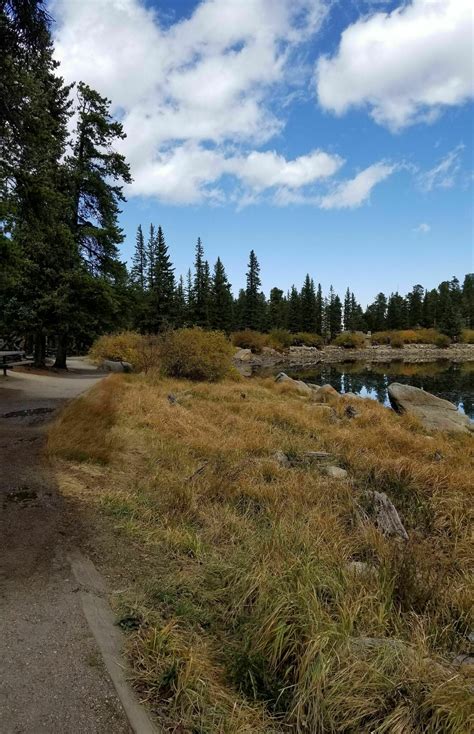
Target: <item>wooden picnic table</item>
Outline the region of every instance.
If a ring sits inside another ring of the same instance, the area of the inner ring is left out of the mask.
[[[25,358],[25,352],[17,350],[10,350],[8,351],[0,351],[0,366],[3,370],[4,377],[5,376],[7,369],[16,365],[25,363],[24,356]]]

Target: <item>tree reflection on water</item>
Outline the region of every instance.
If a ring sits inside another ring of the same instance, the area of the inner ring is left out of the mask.
[[[452,402],[472,419],[474,419],[474,363],[452,363],[447,361],[441,362],[414,364],[401,362],[379,363],[348,362],[335,364],[322,364],[314,366],[310,369],[294,369],[288,372],[292,377],[319,384],[329,384],[342,393],[351,392],[376,399],[385,405],[389,405],[387,388],[392,381],[415,386]]]

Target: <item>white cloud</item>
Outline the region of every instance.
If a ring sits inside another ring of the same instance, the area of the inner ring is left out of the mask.
[[[316,78],[319,102],[325,108],[340,115],[352,107],[367,105],[375,121],[396,130],[419,121],[432,121],[445,106],[460,105],[473,96],[472,43],[472,0],[413,0],[390,13],[380,12],[358,20],[343,32],[337,53],[332,57],[321,57],[317,64]]]
[[[418,175],[418,184],[422,190],[428,192],[437,188],[446,189],[451,188],[455,185],[457,176],[461,168],[461,157],[465,146],[461,144],[448,153],[439,163],[429,170]]]
[[[324,209],[354,208],[358,207],[369,199],[372,190],[375,186],[393,173],[398,168],[394,165],[380,162],[370,166],[363,170],[352,179],[339,184],[328,194],[319,198],[319,205]]]
[[[431,230],[431,226],[427,223],[423,222],[413,229],[413,232],[422,234],[426,234],[430,232]]]
[[[252,152],[247,156],[227,154],[218,149],[208,149],[193,142],[186,142],[158,155],[140,167],[134,185],[134,193],[146,196],[155,195],[165,201],[177,203],[197,203],[205,200],[220,201],[222,197],[215,188],[209,188],[226,175],[231,176],[246,188],[240,195],[240,206],[255,202],[260,192],[279,186],[286,186],[297,189],[334,174],[344,162],[337,156],[331,156],[321,151],[316,151],[289,161],[274,152]]]
[[[83,80],[111,99],[114,112],[120,114],[127,137],[119,146],[130,163],[134,180],[128,194],[156,196],[171,202],[184,203],[220,198],[223,194],[212,187],[225,173],[237,177],[248,190],[260,190],[279,185],[298,187],[333,174],[343,161],[320,150],[289,161],[275,153],[251,151],[283,130],[283,122],[276,114],[272,105],[272,96],[277,88],[288,94],[294,74],[291,62],[298,51],[318,30],[327,10],[327,0],[203,0],[189,17],[166,27],[160,23],[159,16],[138,0],[51,0],[51,11],[56,20],[55,45],[62,73],[67,81]]]

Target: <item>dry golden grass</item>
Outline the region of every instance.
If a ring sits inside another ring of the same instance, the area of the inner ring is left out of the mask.
[[[171,732],[244,734],[259,732],[369,732],[401,734],[408,732],[469,732],[474,725],[470,682],[449,664],[466,646],[472,625],[471,542],[472,498],[472,439],[469,435],[429,437],[415,421],[398,416],[371,400],[352,401],[360,415],[351,419],[345,415],[348,399],[335,400],[332,413],[269,379],[203,384],[138,376],[112,376],[67,408],[49,436],[49,453],[55,457],[60,484],[77,509],[96,517],[96,527],[109,534],[108,563],[115,563],[127,588],[118,601],[122,610],[137,615],[142,624],[129,637],[128,648],[135,684]],[[386,492],[397,507],[410,537],[407,543],[384,537],[359,510],[366,488]],[[294,457],[307,450],[329,450],[349,473],[349,480],[331,480],[313,466],[281,467],[273,456],[278,449]],[[356,560],[368,563],[368,573],[355,573],[349,562]]]

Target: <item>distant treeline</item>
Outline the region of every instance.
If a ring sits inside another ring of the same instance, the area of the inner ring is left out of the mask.
[[[260,268],[255,251],[250,252],[245,287],[234,296],[222,261],[219,256],[212,269],[205,257],[202,241],[198,237],[193,268],[188,270],[186,277],[175,278],[173,265],[162,228],[151,225],[145,238],[142,226],[138,227],[130,279],[133,302],[132,326],[144,332],[156,332],[168,328],[194,325],[229,332],[247,328],[265,332],[274,329],[286,329],[293,333],[302,332],[316,333],[330,341],[342,331],[381,331],[423,327],[427,328],[436,327],[454,339],[464,327],[471,328],[474,324],[474,274],[466,274],[462,286],[457,278],[441,282],[437,288],[428,290],[417,283],[408,294],[391,293],[388,297],[380,291],[372,303],[364,310],[349,287],[341,299],[331,286],[327,295],[308,273],[300,289],[294,285],[286,292],[276,287],[272,288],[267,298],[261,289]]]

